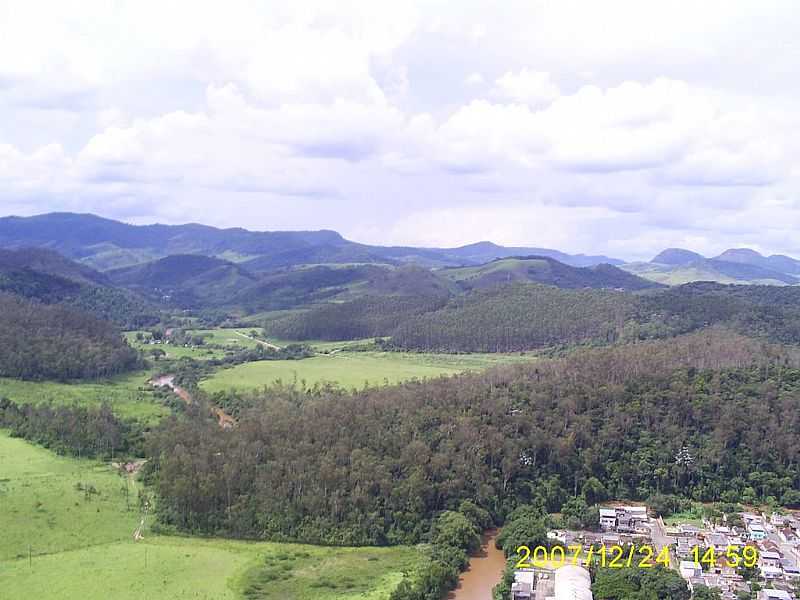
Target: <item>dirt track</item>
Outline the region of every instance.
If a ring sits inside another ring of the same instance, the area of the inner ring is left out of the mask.
[[[188,405],[193,405],[193,399],[187,390],[179,386],[174,383],[175,375],[165,375],[151,380],[150,384],[155,387],[167,386]],[[230,428],[234,426],[236,422],[234,418],[226,413],[220,407],[212,406],[211,409],[217,418],[220,427],[225,428]]]

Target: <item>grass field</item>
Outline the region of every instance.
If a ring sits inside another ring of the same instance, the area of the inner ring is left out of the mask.
[[[469,370],[478,370],[503,363],[531,360],[530,356],[486,354],[452,355],[390,352],[343,352],[321,355],[298,361],[258,361],[219,371],[200,384],[202,388],[211,392],[232,389],[252,389],[271,384],[278,380],[287,383],[305,381],[307,385],[325,382],[334,382],[346,388],[359,388],[365,385],[383,385],[386,381],[390,384],[416,378],[427,378],[442,375],[449,375]]]
[[[67,383],[23,381],[5,378],[0,378],[0,397],[5,397],[19,404],[34,404],[51,402],[58,405],[67,405],[78,404],[84,406],[98,406],[107,401],[118,416],[125,418],[134,418],[150,423],[156,422],[163,416],[169,414],[169,410],[154,399],[153,393],[147,383],[150,376],[149,371],[141,371],[120,376],[108,380],[86,383]]]
[[[129,483],[130,513],[126,503],[126,479],[109,467],[98,462],[60,457],[47,450],[0,433],[0,545],[0,561],[24,556],[27,560],[29,549],[34,556],[75,549],[90,545],[130,539],[139,521],[137,511],[137,490]],[[87,494],[77,488],[77,484],[94,487],[97,493]]]
[[[223,357],[238,350],[257,347],[258,342],[248,337],[252,330],[260,332],[260,327],[231,329],[226,328],[212,329],[200,329],[190,330],[191,334],[203,336],[206,344],[219,347],[212,348],[205,346],[191,347],[187,348],[179,345],[166,344],[152,345],[140,342],[136,339],[137,331],[131,331],[125,332],[125,337],[131,346],[143,352],[145,356],[149,357],[152,350],[157,349],[164,351],[167,359],[192,358],[196,360],[208,360]]]
[[[143,540],[133,542],[133,532],[141,519],[137,509],[127,510],[124,491],[125,479],[108,466],[92,461],[58,457],[49,452],[0,432],[0,598],[34,598],[38,600],[286,600],[385,600],[404,572],[414,567],[422,558],[414,548],[330,548],[291,544],[259,543],[153,535],[146,526]],[[77,482],[91,483],[99,493],[87,496],[75,488]],[[131,497],[135,499],[134,482]]]

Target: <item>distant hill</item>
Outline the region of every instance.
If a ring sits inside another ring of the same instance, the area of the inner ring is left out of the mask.
[[[243,289],[248,287],[257,281],[257,277],[239,265],[221,259],[199,255],[173,255],[148,263],[109,271],[108,276],[115,284],[136,292],[155,301],[182,308],[198,308],[226,304]]]
[[[747,249],[738,249],[728,250],[715,258],[707,258],[695,252],[678,248],[671,248],[661,252],[649,262],[631,263],[621,266],[624,270],[650,280],[669,285],[678,285],[698,281],[709,281],[727,284],[794,285],[800,283],[800,261],[781,255],[765,257],[755,251]]]
[[[250,231],[240,228],[222,229],[196,224],[135,226],[89,214],[52,213],[30,217],[0,217],[0,248],[41,247],[52,249],[70,258],[102,271],[112,270],[149,262],[172,255],[194,254],[216,257],[242,264],[250,272],[274,271],[281,268],[333,263],[337,264],[360,263],[397,265],[413,263],[428,267],[475,265],[505,257],[531,255],[547,256],[573,266],[591,266],[604,263],[619,265],[624,261],[604,256],[571,255],[545,248],[503,247],[486,241],[455,248],[421,248],[394,246],[374,246],[348,241],[335,231]]]
[[[135,328],[156,323],[159,319],[157,310],[135,294],[116,288],[107,276],[66,258],[51,250],[36,248],[23,248],[16,250],[0,250],[0,291],[48,304],[60,304],[83,310],[97,318],[111,321],[124,328]]]
[[[481,266],[442,269],[440,273],[445,277],[459,283],[465,289],[484,288],[512,282],[528,282],[541,283],[558,287],[576,289],[583,288],[639,290],[655,287],[660,285],[607,264],[588,267],[573,267],[546,256],[529,256],[498,259]]]
[[[728,249],[715,259],[723,261],[750,265],[770,270],[792,275],[800,275],[800,261],[784,255],[773,255],[766,257],[757,252],[750,249]]]
[[[670,248],[661,252],[649,262],[667,265],[687,265],[696,262],[705,260],[705,257],[695,252],[678,248]]]

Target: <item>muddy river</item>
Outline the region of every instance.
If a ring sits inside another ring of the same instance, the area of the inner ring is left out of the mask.
[[[448,594],[447,600],[492,600],[492,589],[500,582],[506,563],[502,550],[495,548],[494,541],[499,531],[493,530],[483,535],[481,549],[479,553],[471,558],[467,570],[462,573],[457,588]]]

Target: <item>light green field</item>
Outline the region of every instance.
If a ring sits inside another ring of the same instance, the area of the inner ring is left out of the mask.
[[[330,548],[290,544],[258,543],[152,535],[145,525],[144,540],[133,541],[133,533],[141,518],[135,505],[136,481],[130,481],[132,511],[126,509],[123,477],[110,467],[94,461],[63,458],[23,441],[10,438],[0,430],[0,594],[1,598],[48,600],[236,600],[246,598],[250,600],[385,600],[404,572],[415,567],[422,557],[414,548]],[[88,498],[73,485],[79,481],[91,483],[100,493]]]
[[[479,370],[503,363],[531,360],[531,356],[484,354],[473,354],[455,355],[389,352],[349,352],[343,351],[296,361],[258,361],[219,371],[201,383],[201,387],[210,392],[222,391],[232,389],[253,389],[272,384],[279,380],[284,383],[303,382],[310,386],[317,383],[332,382],[346,388],[359,388],[367,384],[371,386],[396,383],[416,378],[420,379],[453,374],[470,370]]]
[[[27,560],[29,549],[34,556],[79,548],[89,545],[131,539],[139,520],[137,508],[137,490],[134,483],[128,482],[131,511],[127,510],[125,489],[127,477],[123,477],[110,467],[98,462],[60,457],[47,450],[0,432],[0,549],[0,561],[24,556]],[[94,486],[98,493],[88,495],[76,488],[77,484]]]
[[[5,397],[19,404],[34,404],[51,402],[56,405],[100,406],[104,402],[108,402],[117,416],[125,418],[134,418],[151,423],[158,421],[161,417],[169,414],[169,409],[157,402],[147,382],[150,376],[149,371],[142,371],[105,380],[88,383],[65,383],[24,381],[0,377],[0,397]]]
[[[248,337],[251,331],[262,332],[261,327],[253,327],[251,328],[238,328],[234,329],[226,328],[198,330],[193,330],[189,332],[195,335],[201,335],[207,344],[215,344],[235,348],[253,348],[257,346],[258,342]]]

